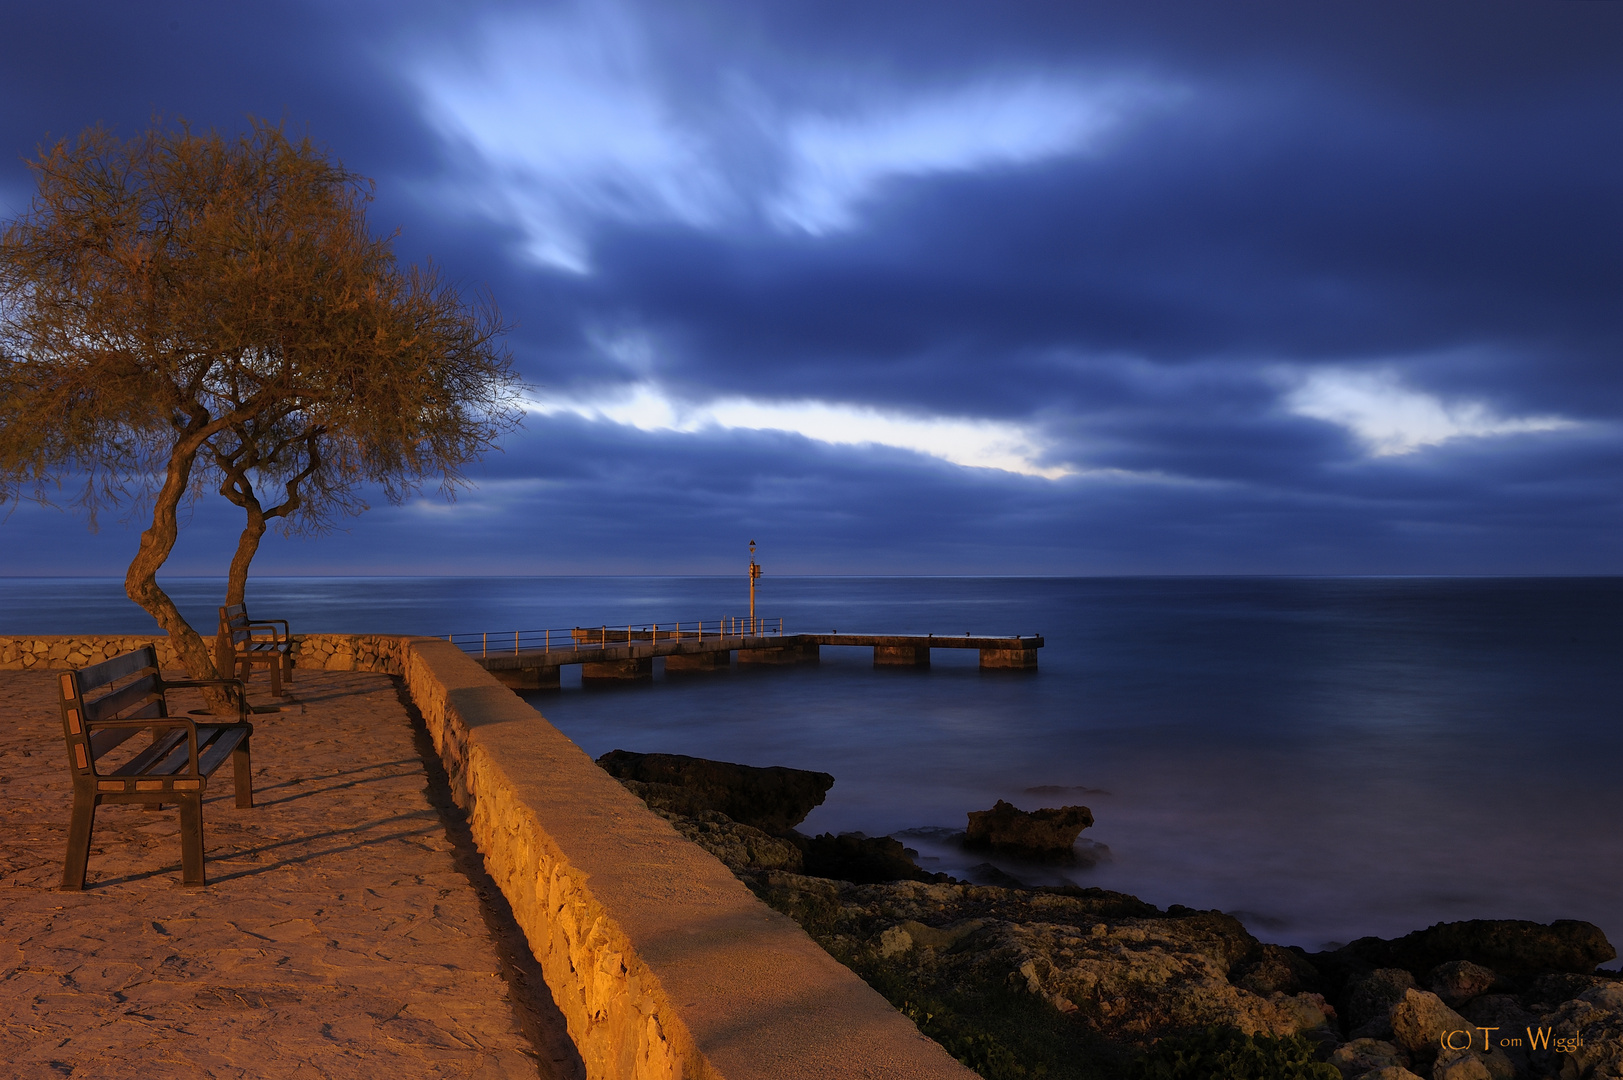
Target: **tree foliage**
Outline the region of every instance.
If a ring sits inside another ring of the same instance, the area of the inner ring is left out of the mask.
[[[504,328],[489,299],[469,305],[432,269],[398,267],[389,237],[372,236],[364,216],[372,188],[307,139],[291,139],[277,126],[258,121],[238,136],[159,125],[125,142],[99,127],[44,149],[32,164],[39,188],[30,208],[0,234],[0,495],[66,501],[94,515],[113,505],[151,506],[152,519],[126,577],[126,591],[169,632],[194,677],[213,668],[204,645],[154,579],[178,535],[177,508],[213,480],[255,520],[255,480],[282,486],[284,497],[264,517],[301,515],[305,527],[317,528],[364,507],[360,489],[373,483],[395,500],[434,477],[446,488],[517,419],[517,383],[498,339]]]

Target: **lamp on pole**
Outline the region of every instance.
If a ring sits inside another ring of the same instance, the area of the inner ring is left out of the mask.
[[[756,542],[752,539],[750,543],[749,588],[749,604],[750,632],[755,634],[756,616],[756,582],[761,573],[761,567],[755,560]]]

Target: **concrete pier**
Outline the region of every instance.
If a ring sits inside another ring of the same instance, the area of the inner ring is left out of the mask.
[[[731,665],[731,651],[719,651],[688,654],[670,654],[665,657],[665,669],[668,673],[675,672],[709,672],[728,669]]]
[[[511,689],[520,690],[556,689],[560,687],[560,668],[556,666],[538,666],[525,668],[513,668],[494,670],[490,673],[500,682]]]
[[[1037,652],[1036,648],[981,648],[979,666],[983,669],[1018,670],[1036,670],[1038,666]]]
[[[875,667],[901,667],[930,668],[930,646],[904,645],[875,645],[873,649],[873,662]]]
[[[651,681],[653,676],[653,664],[652,657],[631,657],[633,658],[582,663],[582,681]]]
[[[522,647],[517,634],[469,635],[480,649],[472,658],[505,685],[522,690],[557,688],[559,667],[579,663],[584,681],[639,681],[652,679],[652,659],[663,656],[668,672],[711,672],[729,669],[734,652],[739,665],[773,666],[820,663],[822,647],[862,647],[872,649],[875,667],[930,668],[932,649],[973,649],[979,652],[979,667],[989,670],[1036,671],[1043,640],[1040,636],[964,636],[791,633],[732,634],[702,632],[697,625],[667,628],[581,628],[547,632],[540,642],[535,641],[540,632],[528,632],[531,644]],[[485,651],[501,641],[513,641],[513,651]]]
[[[815,664],[820,662],[820,652],[818,643],[795,642],[778,647],[769,647],[738,650],[738,660],[740,665],[776,665]]]

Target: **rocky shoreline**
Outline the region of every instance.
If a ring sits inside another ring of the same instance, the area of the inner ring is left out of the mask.
[[[687,837],[713,854],[769,905],[793,918],[830,953],[864,978],[963,1062],[989,1079],[1114,1077],[1363,1080],[1489,1080],[1623,1078],[1623,977],[1595,969],[1617,955],[1600,930],[1589,923],[1488,920],[1441,924],[1392,941],[1369,938],[1320,954],[1259,942],[1231,915],[1176,906],[1163,910],[1128,895],[1097,889],[968,884],[918,869],[899,840],[852,835],[807,837],[793,831],[835,782],[827,773],[755,768],[675,755],[642,755],[615,751],[598,762]],[[969,846],[1064,857],[1055,837],[1075,836],[1093,820],[1085,807],[1067,807],[1026,815],[1002,803],[979,816]]]

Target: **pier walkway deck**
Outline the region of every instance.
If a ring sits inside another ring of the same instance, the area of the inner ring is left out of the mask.
[[[703,671],[730,667],[734,653],[740,665],[774,665],[818,663],[823,647],[871,647],[875,666],[929,668],[932,649],[977,649],[981,669],[1035,671],[1038,666],[1038,651],[1045,645],[1041,635],[959,635],[873,634],[826,632],[784,633],[781,620],[723,620],[714,623],[634,624],[625,626],[449,635],[449,640],[471,654],[491,674],[514,689],[540,689],[560,686],[560,667],[579,664],[585,681],[652,679],[654,658],[664,658],[667,671]]]

